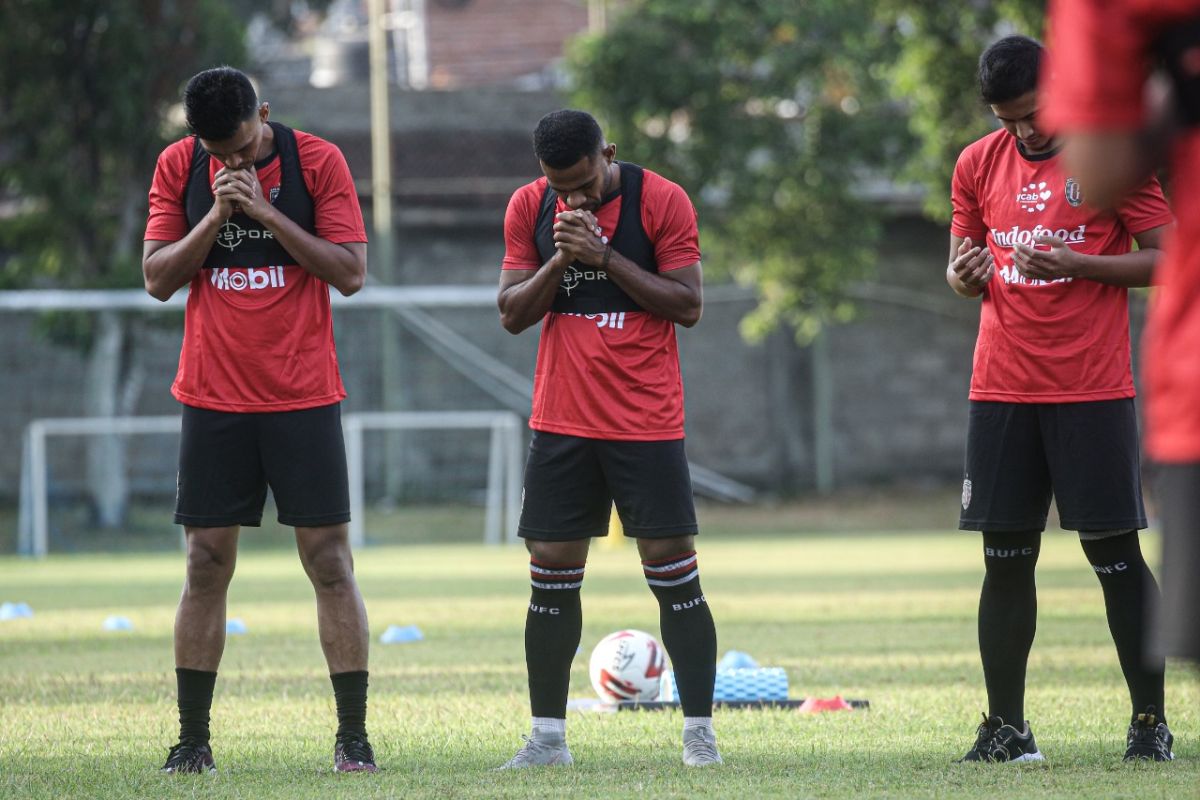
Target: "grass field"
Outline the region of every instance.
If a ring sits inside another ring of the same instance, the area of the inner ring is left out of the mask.
[[[710,525],[701,542],[702,579],[718,624],[722,652],[733,647],[789,672],[793,696],[842,694],[871,700],[871,711],[807,716],[781,711],[718,711],[716,720],[725,767],[690,771],[680,765],[678,713],[573,714],[568,724],[575,768],[507,773],[488,771],[514,753],[527,726],[522,639],[527,570],[523,550],[463,544],[378,547],[359,553],[358,570],[375,637],[389,624],[417,624],[428,637],[420,643],[372,647],[370,726],[382,771],[374,776],[336,776],[330,771],[334,703],[316,638],[311,593],[293,552],[250,550],[243,554],[231,594],[230,615],[244,619],[249,632],[229,639],[218,683],[213,744],[220,775],[167,777],[156,773],[175,734],[171,628],[183,567],[179,554],[55,556],[43,563],[0,558],[0,600],[27,601],[36,611],[34,619],[0,622],[0,797],[375,798],[573,798],[944,797],[1180,798],[1200,796],[1200,688],[1193,673],[1173,664],[1168,676],[1168,709],[1177,738],[1174,764],[1121,764],[1129,707],[1105,622],[1098,586],[1072,535],[1048,533],[1039,568],[1040,616],[1026,708],[1048,762],[1042,765],[967,766],[950,763],[969,746],[984,698],[973,623],[982,569],[976,538],[956,533],[824,532],[787,537],[761,515]],[[602,635],[625,626],[656,631],[656,610],[631,547],[594,550],[584,590],[584,653],[576,660],[572,696],[589,697],[585,655]],[[110,614],[128,615],[137,629],[124,633],[103,632],[100,623]]]

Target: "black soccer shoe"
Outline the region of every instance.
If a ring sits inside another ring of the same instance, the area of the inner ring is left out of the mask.
[[[1127,749],[1123,761],[1151,760],[1156,761],[1169,761],[1174,759],[1172,750],[1173,738],[1165,722],[1158,721],[1155,706],[1149,706],[1143,714],[1139,714],[1130,725],[1127,736]]]
[[[1038,750],[1031,731],[1026,722],[1024,734],[995,716],[988,717],[985,713],[983,722],[978,728],[976,741],[970,750],[958,762],[968,762],[1026,762],[1041,761],[1045,758]]]
[[[209,744],[196,742],[188,740],[182,740],[170,749],[167,761],[159,772],[166,774],[216,774],[215,764]]]
[[[373,750],[367,739],[366,735],[348,734],[337,738],[334,753],[334,770],[339,773],[352,772],[364,772],[373,773],[377,771]]]

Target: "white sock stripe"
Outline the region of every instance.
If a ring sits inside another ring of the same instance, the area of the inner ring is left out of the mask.
[[[535,581],[531,581],[531,585],[536,588],[549,590],[568,589],[579,589],[582,585],[582,581],[567,583],[546,583]]]
[[[581,574],[585,571],[583,567],[578,568],[560,569],[550,569],[538,566],[531,562],[530,567],[531,572],[546,576],[567,575]]]
[[[697,560],[697,556],[693,554],[691,557],[660,566],[652,566],[643,564],[644,571],[648,573],[661,573],[673,571],[694,564]]]
[[[668,587],[680,585],[690,581],[698,577],[698,570],[693,570],[688,573],[675,579],[665,580],[651,578],[647,578],[647,583],[652,586],[657,586]]]

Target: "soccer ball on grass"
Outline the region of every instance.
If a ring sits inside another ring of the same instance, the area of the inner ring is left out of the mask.
[[[637,630],[623,630],[608,635],[599,642],[591,654],[589,665],[589,673],[592,685],[603,702],[637,701],[642,702],[655,700],[659,694],[661,676],[664,672],[666,659],[663,647],[651,634]]]

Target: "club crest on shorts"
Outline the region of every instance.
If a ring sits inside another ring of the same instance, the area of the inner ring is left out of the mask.
[[[1066,199],[1071,207],[1078,207],[1083,201],[1082,192],[1078,182],[1072,176],[1066,179],[1064,190],[1064,195]]]
[[[970,504],[972,496],[972,481],[968,478],[963,481],[961,504],[964,511],[967,509]]]

